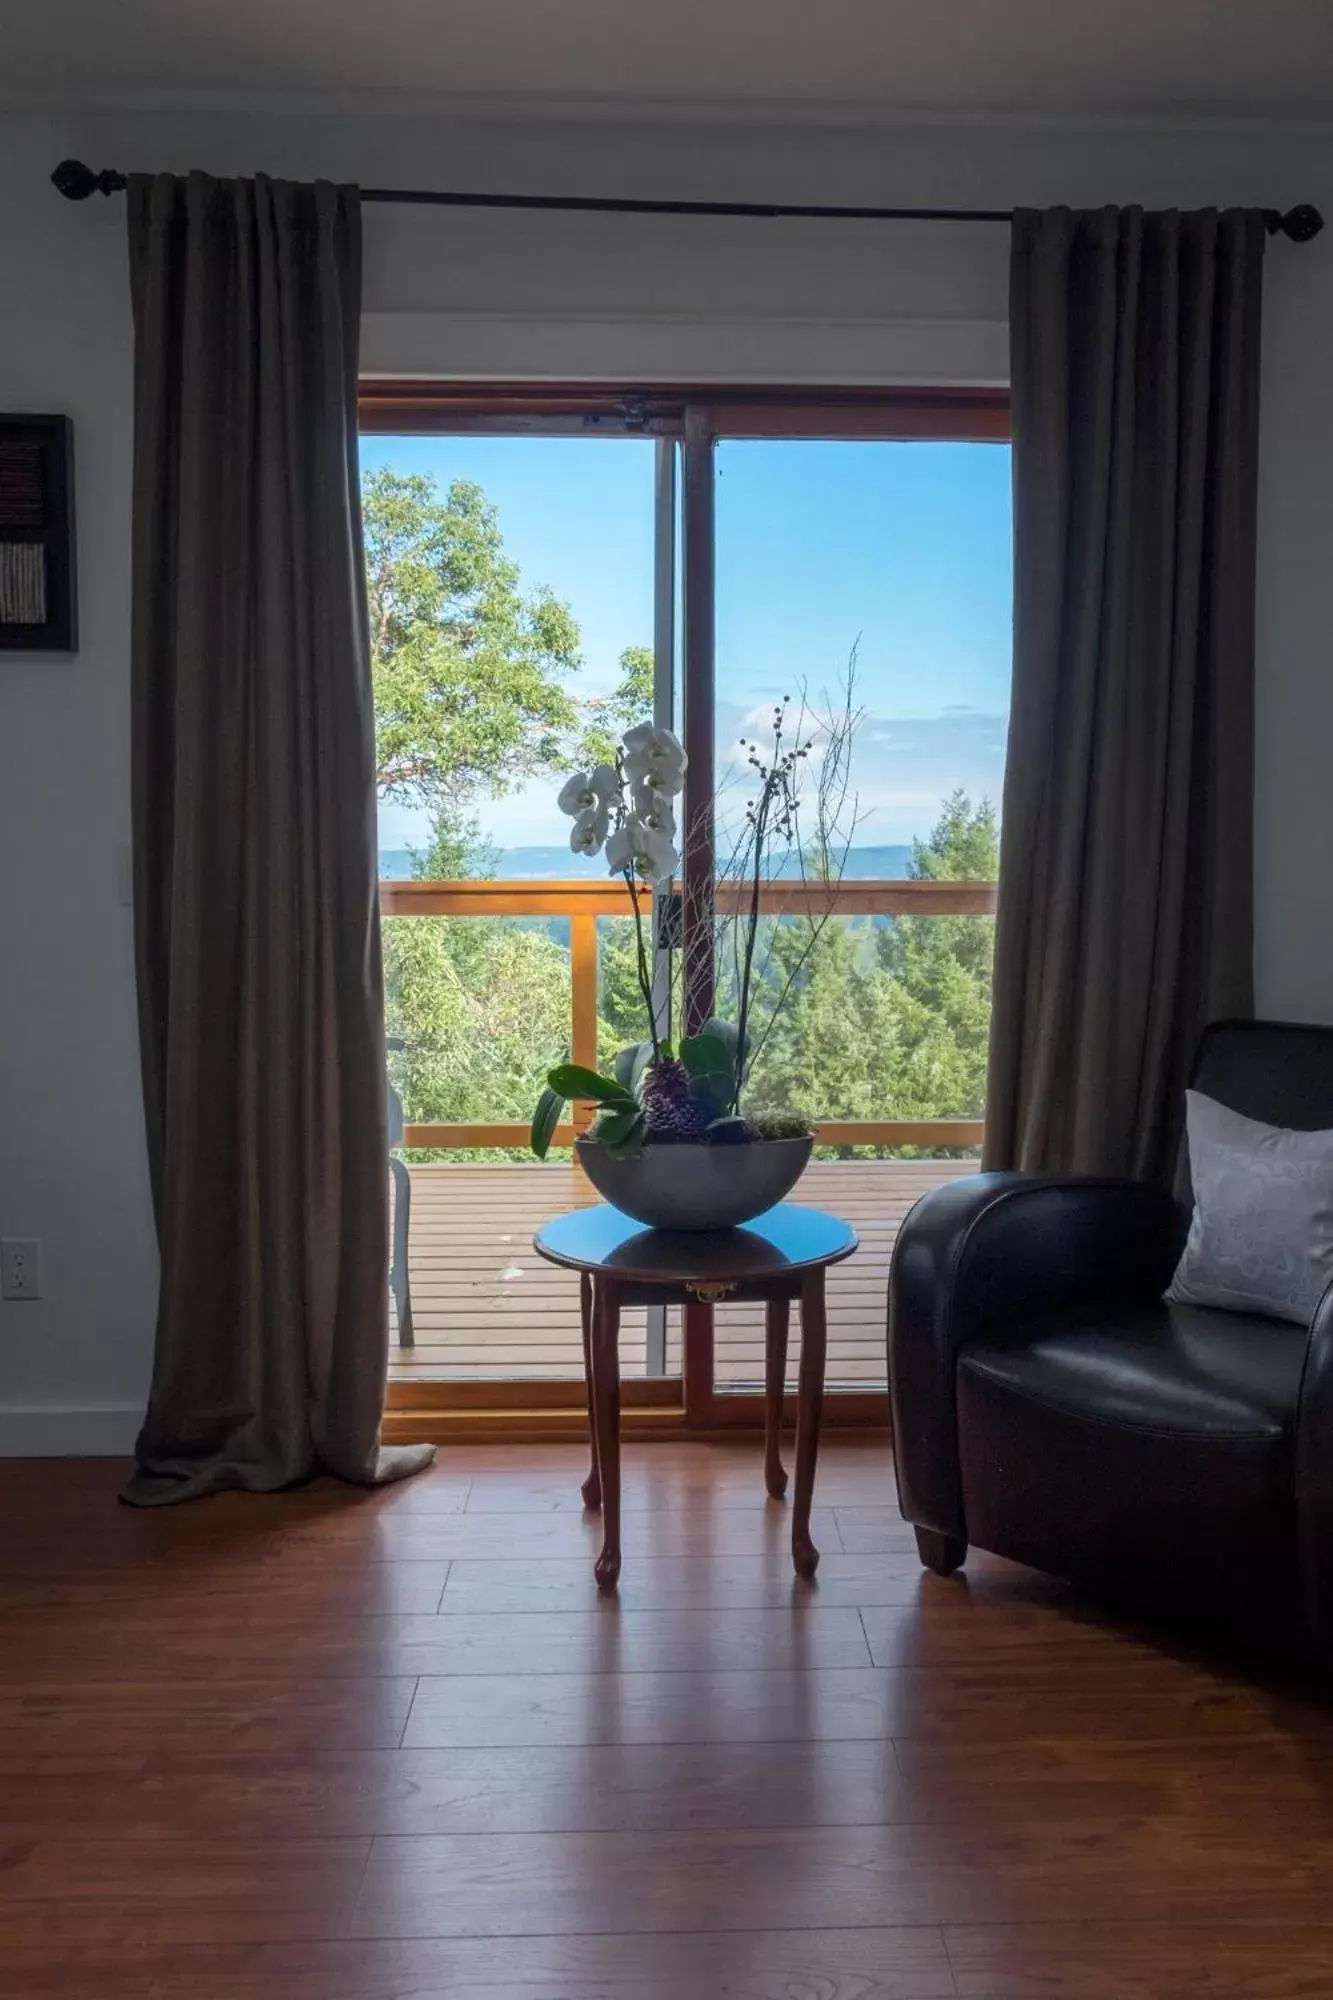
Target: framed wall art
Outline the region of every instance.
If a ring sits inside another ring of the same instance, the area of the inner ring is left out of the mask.
[[[67,417],[39,415],[0,415],[0,650],[71,653],[77,650],[76,592],[73,499],[72,424]]]

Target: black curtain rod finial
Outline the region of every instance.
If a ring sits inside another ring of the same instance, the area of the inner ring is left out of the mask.
[[[81,161],[68,159],[61,162],[51,175],[52,182],[58,191],[69,200],[84,201],[97,192],[107,196],[124,190],[127,184],[123,174],[111,169],[95,172]]]
[[[1011,211],[910,208],[893,208],[655,200],[602,196],[526,195],[369,188],[361,190],[362,201],[496,209],[755,218],[798,218],[849,221],[913,220],[1005,223],[1011,220]],[[79,160],[64,160],[50,176],[57,190],[69,200],[82,201],[97,193],[108,195],[126,190],[127,177],[116,169],[96,172]],[[1264,210],[1265,225],[1270,235],[1282,234],[1295,243],[1309,242],[1323,230],[1323,217],[1317,208],[1305,203],[1288,211]]]
[[[1305,243],[1311,241],[1322,232],[1324,225],[1323,216],[1317,208],[1309,204],[1299,204],[1283,214],[1275,214],[1269,225],[1271,233],[1281,233],[1294,243]]]

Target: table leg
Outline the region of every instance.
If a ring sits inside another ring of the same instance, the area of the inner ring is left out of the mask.
[[[804,1276],[801,1294],[801,1350],[792,1542],[793,1564],[799,1577],[813,1578],[820,1558],[809,1531],[822,1413],[826,1351],[826,1323],[824,1273],[822,1267]]]
[[[781,1460],[781,1433],[783,1417],[789,1322],[789,1301],[784,1298],[773,1298],[767,1301],[766,1314],[765,1432],[764,1480],[767,1492],[773,1499],[782,1499],[787,1487],[787,1475]]]
[[[581,1487],[581,1494],[585,1507],[591,1510],[600,1509],[602,1501],[595,1420],[592,1346],[593,1286],[591,1276],[584,1271],[580,1276],[580,1297],[583,1353],[590,1442],[590,1470]]]
[[[613,1282],[604,1277],[594,1280],[591,1341],[595,1446],[600,1477],[604,1535],[602,1552],[594,1568],[598,1588],[605,1592],[615,1591],[621,1567],[620,1530],[620,1397],[618,1347],[620,1307],[619,1293]]]

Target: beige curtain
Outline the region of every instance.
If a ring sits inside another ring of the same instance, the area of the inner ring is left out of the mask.
[[[136,941],[146,1122],[161,1255],[161,1286],[151,1398],[126,1499],[152,1504],[234,1487],[274,1489],[323,1469],[365,1483],[403,1476],[429,1461],[429,1448],[383,1449],[378,1441],[387,1358],[387,1134],[373,780],[373,726],[358,504],[356,394],[360,282],[359,200],[354,189],[194,176],[131,179],[129,240],[136,341],[132,676]]]
[[[1263,222],[1259,213],[1017,212],[1012,245],[1011,311],[1015,534],[1014,685],[1005,789],[985,1152],[987,1166],[1169,1178],[1191,1048],[1208,1019],[1249,1013],[1252,1002],[1252,827],[1255,505]]]

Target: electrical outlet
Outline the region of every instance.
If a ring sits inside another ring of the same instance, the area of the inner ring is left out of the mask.
[[[41,1294],[40,1246],[39,1239],[0,1239],[0,1298],[10,1301],[37,1300]]]

